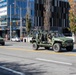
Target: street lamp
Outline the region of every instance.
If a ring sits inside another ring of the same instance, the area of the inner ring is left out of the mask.
[[[20,10],[20,15],[19,13],[20,17],[20,39],[22,36],[22,12],[21,14],[22,8],[17,5]],[[14,3],[15,5],[15,10],[16,8],[16,2]],[[16,15],[16,10],[14,11],[15,13]]]
[[[21,10],[21,6],[20,9],[20,39],[22,35],[22,17],[21,14],[22,16]],[[11,4],[10,7],[10,42],[12,37],[11,32],[12,32],[11,25],[12,25],[11,22],[12,24],[11,17],[12,19],[11,14]],[[13,4],[14,4],[14,3],[13,2]]]
[[[12,17],[11,16],[12,10],[11,12],[12,7],[11,9],[11,3],[10,6],[10,40],[11,42],[12,34],[11,36],[12,28],[11,30],[12,24],[12,20],[11,22],[12,18],[11,20]],[[14,3],[13,2],[13,4],[14,4]]]

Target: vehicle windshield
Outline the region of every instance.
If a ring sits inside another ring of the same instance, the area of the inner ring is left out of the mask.
[[[58,37],[63,37],[65,36],[61,33],[53,33],[53,36],[57,38]]]

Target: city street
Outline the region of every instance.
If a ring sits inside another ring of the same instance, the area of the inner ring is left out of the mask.
[[[14,42],[6,41],[6,42],[5,46],[0,46],[0,75],[76,75],[76,45],[74,45],[74,50],[72,52],[68,52],[65,50],[61,51],[63,52],[57,53],[52,50],[53,49],[47,50],[43,49],[45,48],[40,48],[40,49],[36,51],[32,49],[32,44],[24,42]]]

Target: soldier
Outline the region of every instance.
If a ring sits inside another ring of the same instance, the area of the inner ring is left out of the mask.
[[[47,37],[48,43],[51,43],[52,39],[52,35],[50,34],[48,34]]]

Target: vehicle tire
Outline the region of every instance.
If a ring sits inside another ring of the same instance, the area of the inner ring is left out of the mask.
[[[44,48],[49,50],[50,48],[51,47],[46,47]]]
[[[33,48],[34,50],[38,50],[39,46],[35,43],[33,43]]]
[[[73,50],[73,46],[69,46],[67,47],[66,48],[67,51],[72,51]]]
[[[61,50],[61,44],[59,43],[55,43],[53,46],[53,50],[56,52],[60,52]]]
[[[6,45],[4,44],[6,43],[2,43],[2,46]]]

